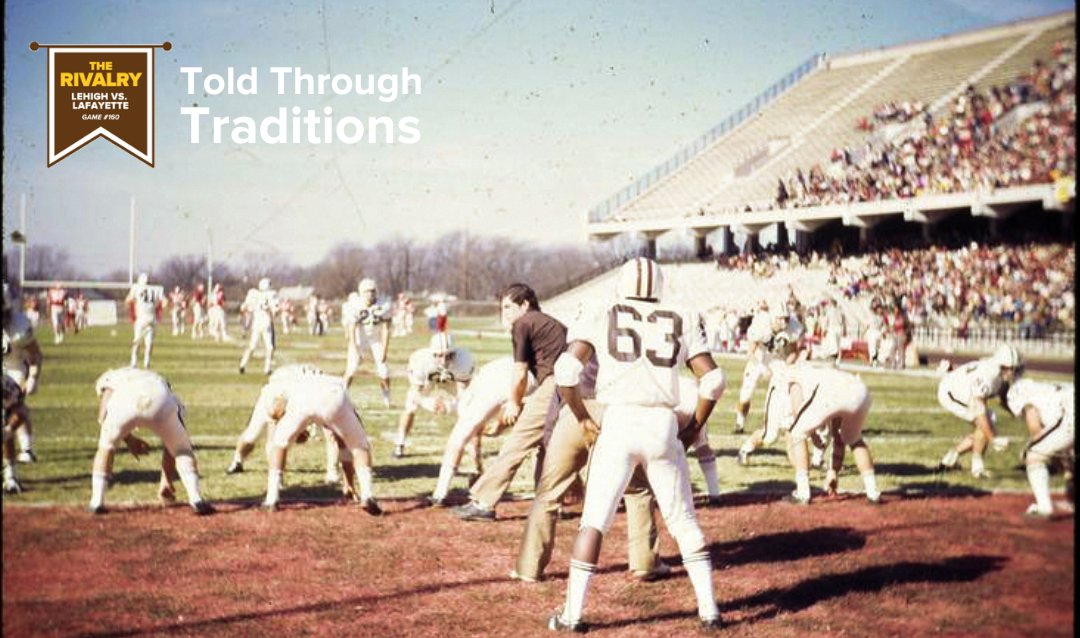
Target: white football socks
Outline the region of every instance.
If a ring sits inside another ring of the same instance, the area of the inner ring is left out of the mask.
[[[972,458],[971,471],[973,475],[979,475],[985,472],[984,460],[982,454],[976,452],[972,452]]]
[[[357,465],[355,470],[356,478],[362,500],[369,500],[372,496],[372,469],[367,466],[361,466]]]
[[[192,456],[185,455],[176,458],[176,463],[177,471],[188,495],[189,504],[195,504],[202,499],[200,489],[200,479],[195,467],[195,462]]]
[[[562,614],[563,620],[573,624],[580,621],[587,598],[590,581],[596,569],[597,565],[571,559],[570,563],[566,602]]]
[[[108,484],[108,478],[107,474],[100,472],[94,472],[92,475],[92,494],[90,504],[90,508],[96,508],[104,505],[105,494]]]
[[[1053,507],[1049,489],[1049,472],[1047,466],[1041,462],[1037,464],[1029,464],[1026,468],[1028,478],[1036,504],[1038,512],[1043,513],[1052,513]]]
[[[267,495],[265,501],[266,504],[276,504],[280,497],[280,491],[283,472],[280,470],[270,469],[268,473],[268,482]]]
[[[871,470],[861,473],[861,475],[865,488],[867,497],[872,500],[877,500],[882,495],[876,484],[876,478],[874,470]]]
[[[698,612],[700,617],[707,620],[717,618],[719,614],[714,595],[712,579],[712,567],[710,555],[707,548],[683,557],[683,564],[692,583],[698,606]]]
[[[798,470],[795,472],[796,492],[796,497],[802,500],[809,500],[811,495],[809,480],[809,474],[808,470]]]

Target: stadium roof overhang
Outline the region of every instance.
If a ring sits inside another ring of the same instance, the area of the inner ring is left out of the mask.
[[[675,217],[596,222],[586,224],[586,234],[593,239],[606,240],[622,234],[633,233],[653,238],[672,231],[689,230],[702,236],[726,227],[739,234],[755,234],[774,224],[781,223],[794,230],[811,233],[827,223],[840,219],[845,226],[871,228],[887,218],[902,215],[906,222],[933,224],[951,215],[968,213],[972,215],[1004,219],[1023,208],[1039,203],[1046,210],[1070,212],[1074,211],[1075,183],[1071,180],[1063,180],[1056,184],[1046,184],[985,191],[930,195],[907,199],[823,206],[797,209],[779,209],[764,211],[716,214],[701,212]]]

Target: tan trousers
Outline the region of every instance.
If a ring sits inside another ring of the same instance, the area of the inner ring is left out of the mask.
[[[470,493],[471,499],[487,507],[494,507],[502,497],[511,483],[518,468],[532,450],[540,447],[543,438],[545,421],[556,387],[553,375],[549,375],[525,400],[522,409],[509,434],[504,442],[496,459],[472,486]]]
[[[551,559],[560,500],[572,486],[579,472],[588,465],[592,443],[586,439],[584,432],[569,408],[562,408],[546,448],[544,460],[534,499],[525,526],[514,570],[523,577],[539,580]],[[656,504],[645,477],[639,468],[632,477],[624,496],[627,515],[629,568],[634,571],[650,571],[659,560],[659,537],[654,515]],[[603,405],[590,399],[585,406],[598,424],[603,415]]]

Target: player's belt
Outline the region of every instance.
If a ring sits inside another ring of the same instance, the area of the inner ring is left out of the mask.
[[[799,418],[804,414],[814,400],[820,385],[817,385],[814,389],[810,396],[807,400],[799,410],[794,419],[792,423],[792,430],[794,430],[795,426],[798,422]]]
[[[1064,420],[1065,415],[1063,410],[1062,416],[1056,421],[1054,425],[1046,429],[1037,436],[1031,440],[1025,448],[1025,450],[1030,450],[1035,445],[1048,437],[1052,433],[1060,427]]]

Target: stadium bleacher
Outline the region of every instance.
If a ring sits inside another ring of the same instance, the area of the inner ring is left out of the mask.
[[[775,200],[778,180],[826,159],[832,149],[863,146],[872,139],[873,133],[856,127],[854,123],[883,103],[894,101],[921,101],[937,116],[952,106],[952,100],[972,84],[977,90],[999,85],[1030,71],[1035,60],[1050,60],[1053,45],[1064,40],[1074,47],[1075,11],[1053,16],[909,45],[836,57],[823,63],[770,103],[663,180],[617,207],[603,219],[589,218],[600,234],[611,236],[619,224],[645,220],[675,220],[698,215],[724,214],[769,207]]]

